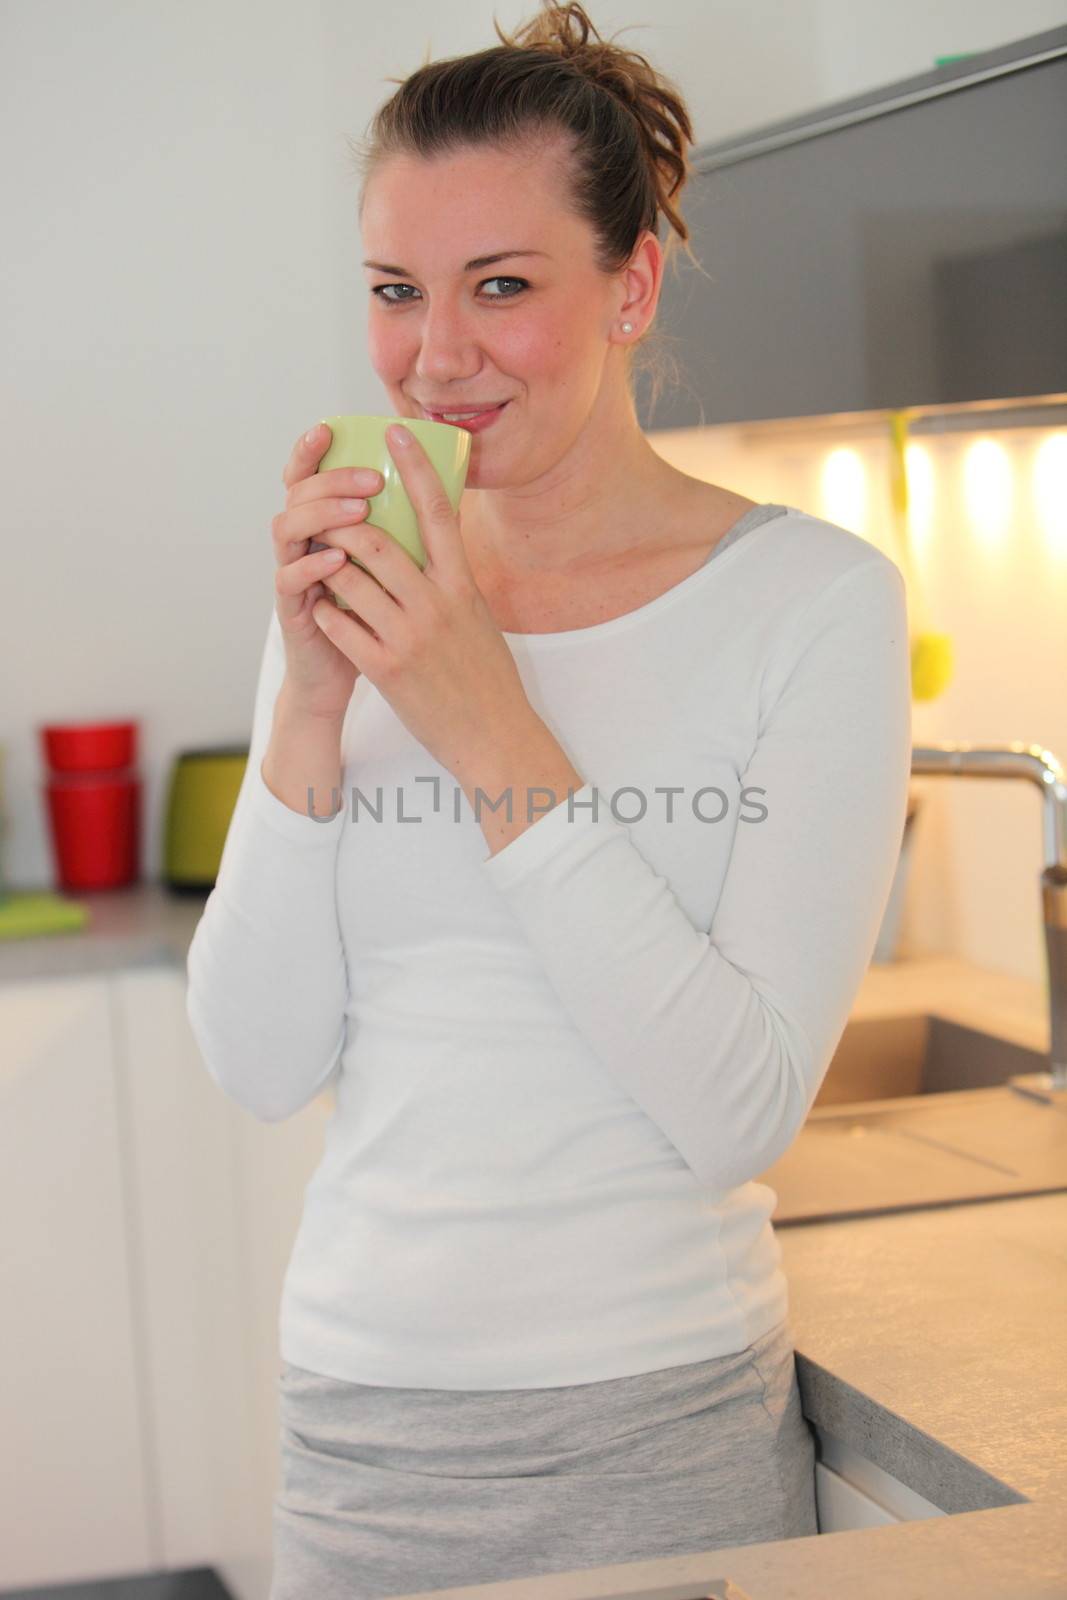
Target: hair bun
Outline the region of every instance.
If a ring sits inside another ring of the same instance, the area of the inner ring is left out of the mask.
[[[543,11],[522,26],[509,43],[520,48],[544,50],[572,63],[592,80],[619,94],[632,105],[636,105],[637,97],[634,67],[639,66],[654,80],[655,72],[645,58],[622,49],[603,39],[582,6],[574,0],[560,5],[553,0],[545,0]]]
[[[677,87],[656,70],[644,56],[603,39],[581,4],[571,0],[564,4],[542,0],[542,9],[512,36],[504,35],[494,22],[498,36],[508,46],[548,53],[569,62],[589,80],[614,95],[635,117],[647,158],[657,175],[658,204],[682,239],[687,238],[687,229],[670,201],[690,176],[685,148],[693,142],[693,130],[685,103]]]

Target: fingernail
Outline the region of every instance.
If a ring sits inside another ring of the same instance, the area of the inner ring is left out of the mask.
[[[316,425],[305,434],[305,444],[312,445],[321,434],[321,425]]]
[[[412,436],[409,430],[401,425],[391,425],[386,431],[389,442],[399,447],[405,447],[410,444]]]

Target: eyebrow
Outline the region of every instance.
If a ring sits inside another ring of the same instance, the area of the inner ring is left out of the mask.
[[[516,249],[503,251],[475,258],[466,263],[464,271],[468,272],[517,256],[546,256],[546,252],[538,250]],[[362,265],[391,275],[405,277],[414,275],[402,267],[364,259]]]

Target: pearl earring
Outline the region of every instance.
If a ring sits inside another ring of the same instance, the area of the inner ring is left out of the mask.
[[[633,327],[631,323],[626,321],[621,324],[622,330],[624,333],[629,334],[633,332]]]

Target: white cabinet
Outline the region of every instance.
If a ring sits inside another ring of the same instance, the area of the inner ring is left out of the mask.
[[[815,1468],[818,1529],[820,1534],[871,1527],[905,1520],[895,1515],[836,1472],[817,1461]]]
[[[97,975],[0,984],[0,1590],[200,1566],[213,1567],[239,1600],[266,1600],[270,1586],[271,1516],[278,1471],[278,1303],[305,1189],[321,1149],[331,1090],[282,1124],[262,1124],[227,1098],[206,1072],[186,1016],[184,969],[164,964]]]
[[[239,1600],[268,1600],[274,1499],[278,1475],[278,1304],[308,1182],[320,1155],[334,1091],[324,1091],[299,1113],[279,1123],[264,1123],[223,1094],[204,1066],[186,1011],[186,973],[175,966],[156,966],[114,974],[118,1075],[126,1084],[136,1231],[133,1242],[142,1294],[147,1403],[158,1464],[159,1566],[213,1566]]]
[[[279,1123],[263,1123],[223,1094],[203,1065],[186,1013],[185,970],[163,965],[116,975],[116,1010],[123,1023],[117,1060],[128,1089],[137,1219],[136,1248],[143,1291],[147,1397],[159,1465],[161,1567],[212,1565],[239,1600],[268,1600],[271,1573],[272,1509],[279,1468],[277,1390],[279,1369],[278,1312],[284,1274],[301,1215],[304,1190],[320,1154],[333,1091],[324,1092],[296,1115]]]
[[[815,1467],[817,1515],[820,1534],[863,1528],[944,1515],[939,1508],[836,1437],[816,1427],[819,1457]]]
[[[156,1496],[151,1467],[153,1447],[142,1408],[143,1366],[130,1238],[131,1176],[121,1132],[123,1116],[115,1074],[112,992],[107,978],[86,977],[0,985],[0,1466],[0,1587],[28,1586],[82,1574],[144,1570],[152,1564]]]
[[[138,1316],[143,1424],[151,1445],[152,1564],[163,1569],[213,1566],[241,1600],[256,1600],[261,1591],[255,1584],[257,1478],[259,1463],[248,1319],[248,1246],[240,1202],[236,1120],[240,1114],[205,1073],[185,1012],[185,974],[171,965],[116,972],[110,979],[115,1023],[114,1067],[129,1176],[127,1235]]]

